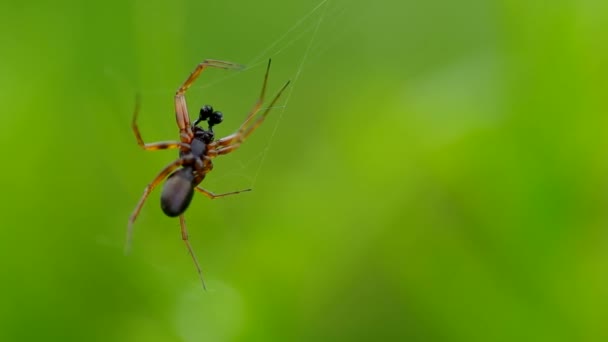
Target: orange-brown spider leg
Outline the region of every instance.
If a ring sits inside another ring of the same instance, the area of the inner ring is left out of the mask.
[[[244,122],[243,122],[239,128],[239,130],[242,130],[258,112],[260,109],[263,103],[267,86],[268,77],[271,64],[271,59],[269,59],[267,66],[261,91],[260,95],[258,99],[251,110],[250,111]]]
[[[246,136],[243,136],[243,132],[248,131],[247,135],[251,134],[254,131],[246,128],[251,119],[258,113],[264,100],[271,60],[269,60],[262,87],[261,95],[256,103],[237,132],[228,136],[218,140],[211,144],[211,148],[218,146],[223,147],[231,145],[236,141],[240,140],[241,143]],[[288,81],[274,98],[270,106],[266,109],[261,118],[256,121],[253,125],[254,129],[261,124],[265,117],[272,108],[290,82]]]
[[[218,140],[210,145],[213,148],[220,145],[220,148],[211,150],[207,153],[211,157],[227,154],[237,149],[245,139],[247,139],[263,122],[291,81],[285,82],[285,84],[275,96],[270,104],[256,121],[248,127],[242,127],[238,132]]]
[[[205,68],[210,67],[225,69],[241,69],[242,66],[234,63],[223,61],[207,59],[200,63],[189,76],[176,92],[175,99],[176,120],[180,133],[180,138],[182,142],[189,143],[193,135],[191,128],[184,94],[204,70]],[[182,151],[187,151],[183,147]]]
[[[183,142],[175,141],[166,141],[151,143],[145,143],[142,138],[136,121],[140,110],[140,97],[138,93],[136,96],[136,101],[132,121],[132,128],[136,138],[138,145],[145,150],[149,150],[154,151],[154,150],[173,149],[181,147],[189,149],[190,145]]]
[[[198,186],[194,188],[196,189],[195,190],[201,193],[207,197],[211,199],[214,199],[224,197],[230,195],[238,194],[243,192],[247,192],[252,190],[251,188],[220,194],[216,194],[212,192]]]
[[[183,214],[179,216],[181,228],[182,239],[186,245],[195,265],[204,289],[206,290],[206,287],[204,279],[203,274],[198,261],[189,241],[188,233],[186,228],[185,219],[185,218]]]
[[[154,189],[157,185],[161,183],[164,179],[176,169],[182,165],[190,160],[187,158],[180,158],[167,166],[160,172],[152,182],[148,184],[144,190],[144,192],[134,210],[129,219],[126,235],[125,253],[128,253],[130,248],[132,232],[132,227],[145,201],[149,195]]]

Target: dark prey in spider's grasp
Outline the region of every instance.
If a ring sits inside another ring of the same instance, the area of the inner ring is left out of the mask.
[[[125,250],[127,253],[131,244],[132,227],[144,203],[151,192],[166,178],[161,195],[161,208],[168,217],[179,217],[180,221],[182,239],[185,243],[192,258],[204,288],[205,284],[201,269],[189,241],[184,217],[184,213],[190,204],[195,190],[211,199],[232,195],[252,190],[248,189],[220,194],[216,194],[198,186],[213,168],[212,159],[218,156],[233,152],[260,126],[290,82],[285,83],[268,106],[257,119],[253,120],[256,115],[261,110],[265,95],[271,61],[269,60],[264,78],[260,96],[242,124],[236,132],[220,139],[215,139],[213,127],[223,121],[223,113],[214,110],[212,106],[206,105],[201,108],[197,119],[191,124],[189,119],[185,96],[186,91],[206,68],[211,67],[225,69],[238,69],[243,66],[229,62],[209,59],[199,64],[177,91],[175,97],[175,110],[177,125],[180,132],[180,141],[167,141],[151,143],[144,143],[136,122],[139,111],[140,103],[139,96],[137,96],[132,121],[132,127],[139,146],[150,151],[169,149],[179,149],[179,158],[168,165],[146,187],[143,194],[129,219],[127,230]],[[207,129],[198,126],[203,123],[207,123]]]

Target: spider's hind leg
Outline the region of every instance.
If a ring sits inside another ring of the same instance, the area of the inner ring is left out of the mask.
[[[182,239],[186,245],[194,263],[198,273],[204,289],[206,290],[206,287],[203,275],[198,261],[189,241],[189,238],[186,226],[185,219],[184,215],[183,214],[179,216],[180,222]]]

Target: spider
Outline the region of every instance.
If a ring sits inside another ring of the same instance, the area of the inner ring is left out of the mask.
[[[271,60],[268,61],[260,96],[242,124],[236,132],[223,138],[215,140],[213,127],[223,121],[223,114],[209,105],[203,106],[200,110],[198,119],[191,124],[189,119],[185,96],[186,91],[206,68],[211,67],[223,69],[241,69],[241,65],[224,61],[207,59],[200,63],[178,89],[175,96],[175,105],[176,119],[180,134],[180,141],[166,141],[151,143],[144,143],[136,122],[140,106],[139,94],[137,97],[132,120],[132,128],[139,146],[146,150],[152,151],[168,149],[179,149],[179,158],[169,164],[147,185],[128,222],[125,251],[129,251],[132,233],[132,227],[146,200],[150,193],[166,178],[161,197],[161,208],[168,217],[179,217],[181,228],[181,235],[192,258],[203,286],[206,290],[204,278],[197,259],[188,239],[188,234],[185,222],[184,213],[191,202],[195,190],[211,199],[237,194],[252,190],[247,189],[220,194],[216,194],[198,186],[213,168],[212,159],[218,156],[233,152],[261,125],[268,114],[290,82],[286,82],[257,120],[251,121],[260,110],[264,100]],[[208,124],[207,130],[198,125],[204,122]]]

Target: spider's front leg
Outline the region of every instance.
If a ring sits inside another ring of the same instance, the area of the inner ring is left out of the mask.
[[[188,89],[205,69],[208,67],[212,67],[224,69],[239,69],[243,68],[242,66],[234,63],[223,61],[207,59],[197,65],[197,66],[176,92],[175,99],[176,122],[180,131],[180,138],[182,142],[189,143],[193,137],[193,133],[191,127],[185,98],[185,94]],[[186,151],[183,147],[181,151]]]
[[[235,133],[209,144],[210,150],[207,154],[212,158],[218,155],[225,155],[237,149],[263,122],[291,81],[287,81],[274,98],[259,118],[251,124],[247,125],[253,115],[257,114],[257,111],[249,114],[245,122],[236,133]]]
[[[188,149],[190,148],[189,141],[166,141],[150,143],[145,143],[142,138],[137,123],[137,119],[140,109],[140,97],[137,93],[136,98],[135,106],[132,119],[132,129],[136,138],[138,145],[144,149],[152,151],[156,150],[173,149],[177,148]]]

